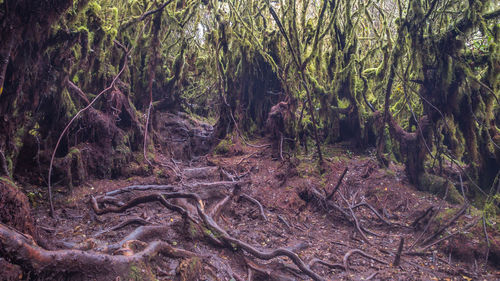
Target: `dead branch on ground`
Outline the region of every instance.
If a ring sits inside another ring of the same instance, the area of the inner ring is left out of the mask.
[[[404,237],[401,237],[397,253],[396,254],[395,258],[393,262],[393,266],[399,266],[401,259],[401,254],[403,249],[404,243]]]
[[[349,251],[345,254],[343,259],[344,267],[346,270],[347,271],[349,270],[348,263],[349,258],[354,254],[358,254],[364,257],[375,261],[382,264],[386,265],[388,264],[387,262],[372,256],[368,254],[361,250],[357,249],[354,249]]]
[[[346,166],[343,172],[338,180],[336,185],[332,191],[326,198],[327,201],[331,199],[335,193],[336,193],[340,186],[342,181],[348,170],[348,166],[347,168]]]
[[[467,203],[465,203],[460,210],[456,213],[452,219],[451,219],[437,230],[434,234],[425,239],[425,240],[420,244],[425,245],[429,243],[434,239],[443,233],[448,227],[459,219],[465,212],[469,206],[469,204]]]

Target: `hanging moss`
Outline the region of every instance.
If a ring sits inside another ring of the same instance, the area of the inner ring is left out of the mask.
[[[63,107],[66,113],[67,118],[71,118],[73,116],[77,113],[77,109],[70,95],[69,91],[65,88],[62,91],[61,96]]]

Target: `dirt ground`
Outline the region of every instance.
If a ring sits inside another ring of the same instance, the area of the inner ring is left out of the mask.
[[[106,203],[105,193],[129,186],[162,185],[165,191],[188,191],[198,194],[218,225],[230,236],[245,242],[262,251],[270,251],[280,248],[288,249],[296,254],[312,271],[326,280],[500,280],[499,264],[495,264],[494,250],[489,250],[490,263],[484,263],[488,250],[482,224],[472,207],[433,238],[432,236],[461,209],[461,205],[452,205],[431,194],[420,192],[407,183],[402,165],[391,165],[389,169],[381,169],[375,158],[368,153],[356,153],[343,146],[325,147],[324,173],[320,175],[315,159],[310,155],[289,155],[285,148],[282,161],[275,146],[269,145],[269,140],[263,139],[251,145],[234,145],[222,154],[213,153],[186,161],[176,161],[158,153],[153,161],[156,165],[150,176],[115,180],[94,180],[76,188],[69,194],[58,193],[56,197],[57,220],[49,217],[46,204],[35,198],[34,216],[41,236],[49,249],[79,249],[92,252],[110,252],[103,249],[115,249],[110,254],[124,254],[124,241],[137,241],[138,248],[144,247],[141,243],[161,240],[176,248],[184,249],[199,255],[199,260],[170,258],[160,255],[150,258],[146,267],[131,271],[129,280],[311,280],[289,257],[282,255],[267,260],[259,258],[238,246],[226,247],[207,241],[206,236],[190,229],[184,217],[156,202],[140,204],[116,213],[96,214],[89,203],[93,197],[100,199],[99,204],[104,208],[114,205],[120,206],[136,197],[160,192],[152,190],[132,190],[109,196],[118,202]],[[487,225],[491,247],[498,245],[498,231]],[[147,227],[156,227],[157,231],[127,239],[131,234]],[[347,172],[330,200],[324,200],[335,188],[345,168]],[[399,265],[394,265],[400,241],[404,238]],[[253,198],[262,204],[264,215],[260,210]],[[176,201],[188,209],[194,205]],[[227,203],[218,205],[225,198]],[[332,208],[333,204],[341,209]]]

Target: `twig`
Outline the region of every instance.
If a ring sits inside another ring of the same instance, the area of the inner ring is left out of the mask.
[[[387,265],[388,263],[384,261],[370,255],[361,250],[357,249],[354,249],[349,251],[344,255],[343,262],[345,270],[348,271],[349,269],[348,264],[348,260],[350,257],[352,255],[357,253],[366,258],[371,259],[382,264]]]
[[[488,259],[490,248],[490,243],[486,227],[486,219],[483,213],[482,221],[484,234],[485,234],[485,238],[487,243],[487,249],[485,257],[485,268],[486,268],[488,263]]]
[[[241,163],[247,159],[251,158],[252,156],[258,153],[258,151],[252,153],[251,154],[244,157],[235,165],[237,166],[241,164]]]
[[[288,229],[291,229],[291,227],[288,222],[287,222],[283,216],[279,215],[277,216],[280,221],[288,227]]]
[[[152,106],[152,99],[149,104],[148,109],[146,121],[145,128],[143,146],[143,157],[150,167],[152,166],[152,164],[147,157],[147,142],[148,130],[150,114]]]
[[[364,206],[371,210],[381,221],[388,225],[392,225],[393,224],[382,217],[375,209],[375,208],[366,202],[361,202],[351,207],[354,209],[359,207]]]
[[[456,213],[454,217],[437,230],[434,234],[429,237],[422,242],[422,245],[425,245],[437,237],[443,232],[453,223],[461,217],[465,212],[469,205],[469,203],[465,203],[463,207]]]
[[[443,197],[442,201],[439,206],[438,209],[429,220],[426,225],[423,231],[422,232],[412,244],[408,249],[408,251],[411,251],[423,237],[427,231],[431,224],[433,220],[437,215],[440,211],[444,205],[444,203],[447,197],[449,189],[449,185],[447,183],[445,193]],[[429,210],[429,209],[426,212],[426,214]]]
[[[421,216],[417,217],[411,225],[411,227],[416,227],[420,221],[426,217],[429,213],[434,211],[434,206],[432,206],[428,208]]]
[[[280,152],[280,157],[282,161],[284,160],[283,157],[282,149],[283,141],[283,133],[280,132],[280,148],[279,146]]]
[[[336,193],[340,186],[342,181],[348,170],[348,166],[347,168],[346,166],[343,172],[338,180],[336,185],[332,191],[326,198],[327,201],[331,199],[335,193]]]
[[[432,243],[427,245],[420,250],[420,251],[424,251],[433,246],[440,243],[441,242],[448,239],[457,234],[463,231],[465,231],[476,224],[478,221],[478,219],[467,225],[462,229],[451,233],[439,239]]]
[[[374,278],[374,277],[380,273],[380,271],[377,271],[371,274],[367,277],[366,278],[365,280],[370,280]]]
[[[403,249],[404,243],[404,237],[401,237],[401,239],[399,245],[398,250],[395,257],[393,264],[394,267],[396,267],[400,265],[401,258],[401,254]]]
[[[352,218],[353,218],[355,227],[358,232],[366,243],[370,245],[372,245],[362,230],[361,230],[359,222],[352,208],[352,207],[341,193],[338,193],[342,196],[341,197],[348,207]]]
[[[90,102],[83,91],[75,84],[71,81],[68,79],[67,78],[67,83],[70,88],[74,90],[83,101],[85,101],[86,104],[89,104]]]
[[[249,201],[257,205],[258,205],[262,218],[266,221],[268,220],[262,205],[261,204],[258,200],[250,196],[245,194],[241,194],[240,197]]]

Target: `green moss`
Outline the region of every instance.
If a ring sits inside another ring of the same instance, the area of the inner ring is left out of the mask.
[[[448,187],[448,194],[446,198],[447,201],[453,204],[459,204],[463,203],[463,197],[454,186],[449,181],[444,178],[432,174],[424,173],[419,178],[419,188],[424,191],[426,191],[441,197],[444,196],[446,190]]]
[[[202,236],[197,225],[190,221],[189,222],[188,233],[191,239],[195,239],[200,237]]]
[[[17,189],[19,189],[19,187],[10,179],[6,177],[0,177],[0,182],[2,182],[7,185],[8,185]]]
[[[63,107],[66,111],[66,115],[69,119],[77,113],[77,111],[76,107],[70,95],[68,90],[65,87],[62,92],[62,97],[61,95]]]
[[[130,267],[129,268],[128,276],[126,276],[125,280],[136,281],[154,280],[158,280],[154,275],[151,270],[151,269],[146,263],[142,262],[137,262],[139,263],[131,263]]]
[[[229,148],[233,145],[232,141],[230,137],[229,137],[225,139],[219,142],[219,143],[214,149],[214,153],[217,154],[221,155],[225,154],[229,152]]]
[[[88,5],[90,11],[91,11],[96,14],[100,12],[102,8],[101,7],[97,2],[93,1]]]

